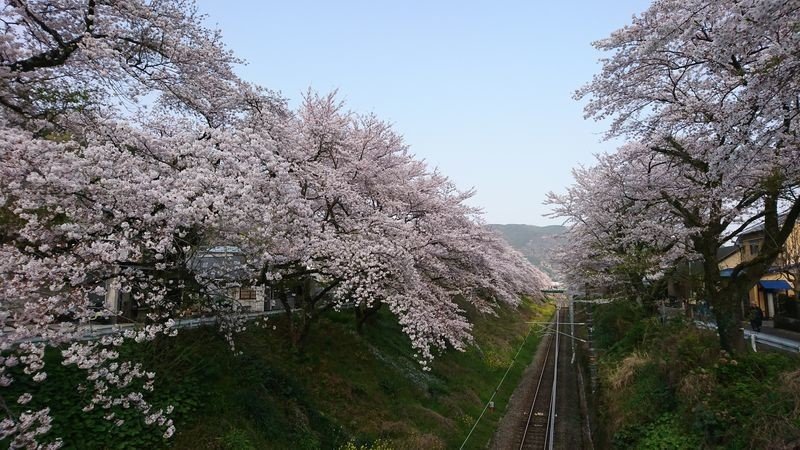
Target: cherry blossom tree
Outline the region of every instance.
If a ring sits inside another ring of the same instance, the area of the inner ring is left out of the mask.
[[[291,326],[295,326],[288,295],[301,289],[296,297],[304,311],[294,332],[296,345],[302,343],[312,324],[326,310],[352,304],[359,327],[382,306],[386,306],[398,317],[424,362],[432,357],[431,350],[449,345],[461,349],[469,339],[469,325],[454,300],[458,296],[490,309],[489,299],[516,304],[521,293],[537,295],[545,280],[544,275],[534,269],[497,237],[489,233],[478,220],[478,211],[463,204],[472,194],[459,192],[448,179],[412,157],[401,138],[385,123],[371,115],[363,116],[345,110],[334,94],[323,96],[309,92],[296,120],[298,148],[289,158],[304,169],[295,171],[299,190],[309,209],[306,219],[288,241],[292,242],[279,256],[272,247],[269,260],[262,261],[264,281],[285,305]],[[256,243],[269,241],[264,235],[249,238]],[[269,273],[278,275],[272,280],[265,279]]]
[[[4,387],[15,382],[12,371],[40,383],[48,377],[42,360],[47,346],[60,348],[64,363],[84,370],[91,398],[85,409],[137,408],[168,437],[175,431],[167,412],[152,408],[140,391],[152,389],[154,376],[140,365],[119,360],[118,346],[128,339],[140,341],[175,332],[173,316],[190,298],[201,299],[203,289],[186,270],[186,262],[197,247],[224,230],[230,218],[222,215],[247,186],[233,182],[254,154],[260,154],[267,146],[236,147],[236,153],[219,150],[242,136],[229,126],[250,108],[282,107],[268,92],[249,87],[234,76],[230,65],[236,61],[219,41],[219,35],[203,28],[192,5],[184,2],[63,1],[7,1],[2,8],[3,37],[0,41],[0,136],[4,151],[0,161],[2,233],[0,237],[2,324],[0,382]],[[80,341],[82,325],[97,317],[90,296],[104,292],[104,282],[129,293],[142,305],[149,306],[148,325],[90,342]],[[27,410],[26,406],[36,396],[34,391],[15,400],[3,398],[4,418],[0,425],[0,436],[10,439],[11,447],[37,447],[39,437],[50,429],[49,409]]]
[[[87,372],[84,388],[92,394],[85,410],[100,408],[113,420],[115,408],[136,408],[168,437],[175,432],[168,411],[154,408],[143,393],[153,388],[155,374],[135,362],[120,361],[119,345],[177,333],[175,321],[185,310],[216,314],[228,337],[243,327],[234,301],[219,294],[244,282],[267,284],[283,299],[295,286],[303,284],[299,336],[303,335],[323,310],[353,304],[362,315],[384,304],[397,316],[423,363],[447,345],[462,350],[470,338],[470,327],[458,302],[468,301],[487,311],[499,302],[515,305],[521,293],[536,295],[548,279],[481,224],[478,211],[464,204],[472,193],[458,191],[448,179],[413,157],[398,134],[378,118],[345,112],[334,97],[309,94],[299,112],[290,111],[280,96],[236,78],[231,66],[239,61],[222,45],[219,33],[205,28],[191,1],[7,0],[0,13],[4,33],[0,39],[0,171],[0,324],[0,385],[6,387],[23,377],[45,383],[44,353],[49,346],[62,354],[62,362]],[[51,426],[50,409],[25,406],[47,403],[32,392],[13,400],[0,393],[0,439],[9,438],[12,447],[59,446],[59,440],[40,442]],[[148,312],[144,325],[93,341],[81,341],[85,325],[99,316],[91,298],[107,288],[129,293]],[[222,272],[197,270],[196,258],[213,245],[236,246],[243,256]]]
[[[664,273],[686,254],[686,236],[680,223],[654,201],[639,197],[641,189],[639,176],[647,172],[653,177],[660,168],[650,165],[650,161],[625,158],[626,150],[636,146],[630,145],[616,153],[598,156],[594,167],[580,167],[573,170],[574,184],[563,194],[549,193],[547,203],[552,205],[552,217],[562,217],[570,225],[564,242],[557,251],[557,260],[571,285],[588,290],[599,289],[614,297],[634,298],[641,305],[651,306],[661,293]]]
[[[588,97],[587,117],[612,119],[609,136],[623,136],[640,143],[638,152],[627,152],[631,158],[643,158],[669,170],[665,176],[656,177],[644,172],[638,198],[667,207],[688,232],[692,250],[703,258],[705,295],[714,308],[722,346],[729,350],[743,345],[737,319],[741,310],[739,300],[771,265],[800,215],[797,134],[800,107],[796,28],[800,12],[792,2],[722,1],[695,0],[687,2],[667,0],[657,2],[627,26],[595,44],[599,49],[612,52],[593,81],[577,93],[578,98]],[[721,279],[716,260],[716,249],[756,221],[764,221],[767,244],[758,257],[735,268],[730,279]],[[786,220],[777,219],[784,212]]]

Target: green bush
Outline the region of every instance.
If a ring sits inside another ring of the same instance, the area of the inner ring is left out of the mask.
[[[221,447],[225,450],[256,450],[256,447],[252,445],[246,432],[234,428],[223,435],[220,440]]]
[[[633,351],[643,335],[644,327],[642,323],[643,310],[634,303],[626,301],[619,301],[608,304],[594,306],[593,311],[593,336],[595,348],[605,350],[613,350],[620,354],[624,354]]]
[[[672,413],[668,413],[661,416],[653,422],[648,425],[644,431],[644,435],[639,442],[637,448],[643,450],[665,450],[696,449],[701,447],[701,442],[697,436],[687,434],[685,429],[681,425],[677,418]]]
[[[627,386],[623,386],[616,389],[608,389],[606,394],[610,396],[614,406],[607,412],[616,416],[612,419],[622,426],[644,424],[650,423],[663,414],[670,411],[674,408],[674,393],[666,381],[659,365],[651,361],[637,368],[630,376],[632,380]]]

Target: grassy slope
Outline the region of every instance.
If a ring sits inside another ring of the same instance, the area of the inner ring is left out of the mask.
[[[497,384],[530,327],[524,321],[547,316],[551,309],[527,303],[518,312],[503,308],[495,318],[469,311],[475,322],[476,345],[464,353],[449,351],[434,361],[431,372],[423,372],[412,357],[410,344],[395,321],[387,314],[380,315],[362,337],[354,333],[350,315],[340,313],[324,319],[311,337],[305,356],[299,357],[286,349],[281,323],[274,329],[249,331],[239,338],[238,345],[243,355],[235,358],[226,350],[223,342],[206,331],[184,332],[176,348],[204,347],[186,374],[204,395],[203,406],[185,419],[173,444],[178,448],[285,448],[337,448],[349,441],[364,445],[379,440],[399,448],[450,448],[459,446]],[[530,361],[538,339],[534,332],[497,398],[497,411],[502,411],[526,363]],[[470,440],[471,447],[483,447],[490,438],[500,414],[494,411],[486,416]],[[171,376],[180,378],[185,367],[181,366]]]
[[[467,311],[474,324],[475,344],[465,352],[447,351],[434,361],[431,372],[423,372],[412,356],[411,346],[395,320],[387,313],[380,314],[362,336],[355,333],[350,313],[335,313],[323,319],[311,336],[306,352],[301,357],[288,349],[284,321],[271,319],[264,328],[252,326],[237,338],[238,356],[231,352],[226,342],[210,328],[182,331],[179,336],[124,348],[123,353],[158,373],[156,391],[147,397],[158,408],[175,405],[174,419],[179,431],[171,441],[163,441],[159,429],[145,425],[141,417],[130,411],[116,411],[116,418],[125,418],[125,424],[119,428],[103,418],[107,410],[81,411],[90,393],[76,389],[82,376],[76,368],[60,366],[55,351],[49,352],[48,379],[44,384],[33,383],[19,372],[16,383],[3,392],[4,398],[13,399],[26,390],[34,393],[34,401],[24,406],[9,404],[17,412],[51,406],[54,422],[49,436],[63,438],[66,448],[148,448],[171,447],[188,449],[339,448],[351,442],[357,448],[458,448],[481,411],[531,326],[526,321],[541,320],[552,315],[552,307],[526,302],[519,310],[501,309],[495,317]],[[524,367],[530,362],[539,339],[537,333],[532,333],[496,398],[496,411],[490,411],[482,420],[469,441],[468,448],[483,448],[490,438]],[[8,441],[0,441],[0,448],[7,447]]]

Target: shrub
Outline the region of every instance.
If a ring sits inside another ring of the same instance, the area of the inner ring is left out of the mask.
[[[668,413],[662,415],[654,422],[649,425],[644,432],[644,435],[639,442],[637,448],[644,450],[662,450],[685,449],[695,449],[701,447],[699,437],[688,434],[674,414]]]
[[[642,309],[632,302],[620,301],[604,305],[598,305],[593,308],[593,325],[594,329],[593,336],[595,346],[599,349],[608,350],[616,346],[619,352],[628,352],[633,350],[631,343],[637,341],[637,337],[642,330],[638,328],[635,333],[631,330],[640,326],[643,315]],[[625,345],[621,345],[624,341]]]
[[[221,447],[226,450],[255,450],[255,448],[250,441],[246,432],[238,429],[231,429],[220,438]]]

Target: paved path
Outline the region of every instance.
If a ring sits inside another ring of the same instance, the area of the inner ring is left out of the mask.
[[[756,332],[749,329],[749,323],[743,324],[744,333],[746,338],[749,339],[754,336],[757,343],[760,343],[774,347],[796,352],[800,352],[800,333],[789,330],[774,328],[772,320],[763,322],[760,332]]]
[[[800,353],[800,333],[781,329],[773,328],[773,321],[764,321],[760,332],[751,331],[749,322],[743,322],[742,327],[745,339],[749,340],[754,339],[757,344],[768,346],[797,353]],[[710,322],[696,321],[697,326],[713,330],[716,330],[716,325]]]
[[[800,332],[797,332],[789,330],[774,328],[774,322],[771,320],[764,320],[762,326],[761,333],[773,335],[796,341],[800,342]],[[745,322],[742,326],[746,329],[750,328],[749,322]]]

